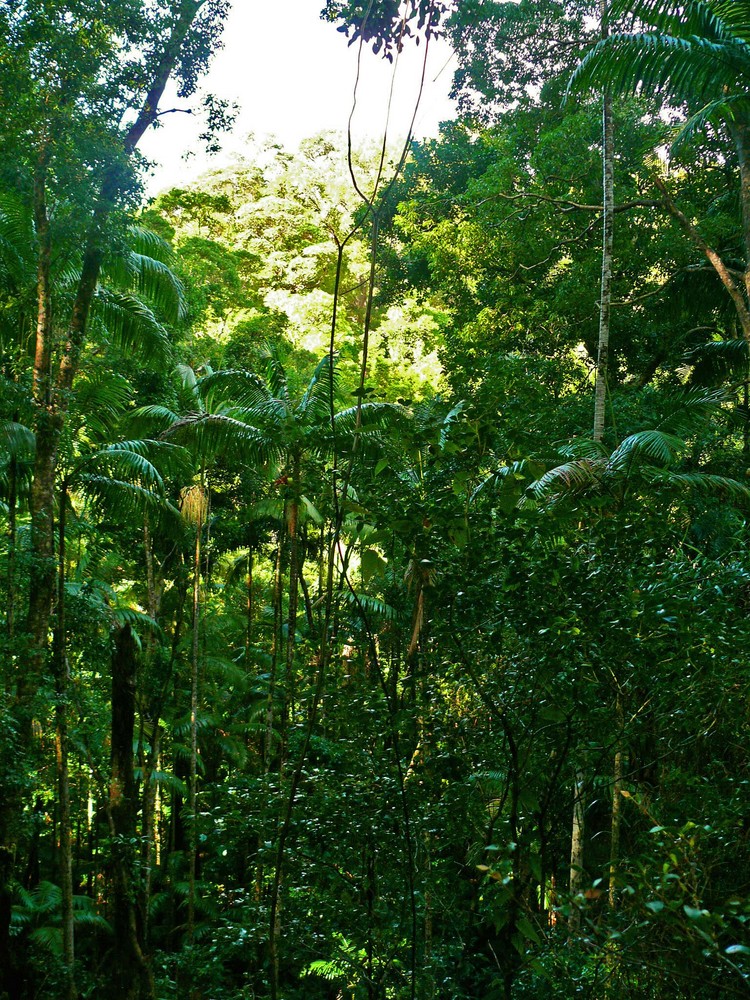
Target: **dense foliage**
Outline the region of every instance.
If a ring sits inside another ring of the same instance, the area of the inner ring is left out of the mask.
[[[505,1000],[536,997],[709,998],[750,994],[749,687],[750,555],[748,551],[750,159],[746,163],[750,6],[736,2],[501,2],[327,3],[324,17],[391,59],[401,45],[444,32],[457,48],[460,117],[434,139],[400,149],[347,149],[347,136],[315,135],[291,152],[273,143],[249,143],[244,160],[142,204],[137,143],[154,121],[169,78],[188,100],[218,43],[225,2],[79,3],[0,3],[0,88],[7,106],[0,135],[0,1000],[96,997],[135,1000]],[[595,87],[607,88],[615,139],[611,338],[602,364],[602,100]],[[606,372],[606,431],[592,434],[596,367]],[[208,100],[206,136],[228,125],[223,104]]]

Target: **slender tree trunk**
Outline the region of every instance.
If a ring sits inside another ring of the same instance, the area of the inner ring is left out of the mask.
[[[599,328],[597,355],[593,436],[595,441],[602,442],[604,432],[608,378],[613,247],[614,195],[614,132],[611,93],[605,89],[602,100],[602,155],[603,177],[603,236]],[[608,36],[607,3],[602,0],[600,7],[602,39]]]
[[[246,584],[246,624],[245,647],[245,665],[249,668],[251,661],[251,648],[253,628],[254,607],[253,596],[253,557],[252,550],[249,549],[247,559]]]
[[[279,530],[276,554],[273,593],[274,625],[274,633],[271,657],[271,665],[266,710],[266,726],[264,756],[264,769],[268,775],[273,758],[275,703],[281,632],[281,619],[282,568],[285,531],[283,524]]]
[[[195,931],[196,890],[198,833],[197,826],[197,795],[198,729],[200,642],[200,610],[201,548],[204,513],[204,490],[201,484],[195,527],[196,535],[193,571],[191,681],[189,797],[190,825],[188,919],[187,927],[188,939],[192,944]]]
[[[144,946],[148,946],[149,928],[149,906],[151,891],[153,865],[159,861],[155,859],[158,853],[155,841],[158,832],[156,826],[156,815],[158,786],[153,777],[154,769],[158,767],[162,731],[157,717],[153,721],[153,733],[151,739],[151,746],[143,772],[142,817],[142,846],[141,857],[143,874],[140,898],[140,916]]]
[[[581,892],[584,883],[585,841],[585,786],[583,770],[578,769],[575,774],[574,787],[570,861],[569,890],[572,898]],[[577,932],[580,926],[580,909],[574,901],[569,922],[570,932]]]
[[[612,790],[611,832],[610,841],[610,863],[608,889],[608,900],[610,908],[615,909],[617,900],[617,880],[620,858],[620,842],[622,819],[622,786],[624,774],[624,750],[623,746],[624,732],[624,717],[622,692],[618,689],[616,705],[617,740],[615,748]]]
[[[290,543],[288,605],[287,626],[286,661],[286,699],[288,703],[288,713],[290,720],[295,710],[296,688],[296,678],[294,672],[294,661],[296,642],[296,633],[300,575],[298,533],[299,524],[300,466],[299,454],[295,454],[292,463],[292,486],[293,494],[288,510],[288,531]]]
[[[54,535],[53,511],[57,452],[62,425],[59,414],[53,406],[51,383],[52,331],[51,258],[51,236],[46,197],[48,154],[46,147],[40,156],[34,176],[33,202],[37,245],[37,306],[36,339],[33,379],[33,399],[37,412],[35,463],[30,502],[31,514],[31,546],[34,563],[29,596],[28,629],[30,640],[30,669],[23,685],[19,685],[19,701],[24,702],[28,694],[34,690],[41,672],[48,639],[47,635],[55,588]]]
[[[139,932],[132,874],[136,833],[136,788],[134,770],[133,742],[135,730],[135,704],[137,661],[137,645],[130,626],[124,626],[117,635],[112,663],[112,705],[111,776],[109,806],[110,829],[113,845],[112,870],[112,919],[114,934],[110,989],[110,996],[116,1000],[154,1000],[154,984]]]
[[[743,278],[744,282],[745,303],[750,304],[750,121],[741,121],[733,126],[732,130],[738,157],[740,180],[740,201],[742,217],[745,266]]]
[[[77,1000],[74,970],[74,933],[71,812],[70,802],[67,716],[68,708],[69,670],[66,649],[65,591],[66,567],[66,547],[65,543],[67,492],[67,483],[64,478],[59,493],[58,538],[58,577],[53,659],[57,703],[55,711],[56,721],[55,742],[59,816],[59,867],[62,902],[62,925],[63,957],[66,973],[66,995],[69,1000]]]
[[[14,453],[9,463],[8,478],[8,550],[7,573],[6,623],[9,652],[12,656],[12,645],[15,634],[15,575],[17,530],[16,526],[17,506],[18,463]],[[12,672],[6,678],[8,694],[12,685]]]

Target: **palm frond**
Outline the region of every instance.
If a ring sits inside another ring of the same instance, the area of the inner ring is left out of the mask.
[[[131,252],[129,261],[135,276],[135,287],[139,294],[145,296],[168,323],[177,323],[186,317],[187,309],[184,288],[179,279],[167,264],[150,256]]]
[[[538,500],[544,502],[562,495],[572,495],[581,493],[600,486],[604,468],[603,463],[592,461],[588,459],[581,459],[564,463],[550,470],[530,485],[527,491],[529,495]]]
[[[23,461],[31,461],[35,455],[36,438],[34,432],[23,424],[12,421],[4,420],[0,424],[0,452],[3,451],[12,458]]]
[[[129,242],[133,251],[138,254],[150,257],[166,265],[173,265],[176,256],[174,250],[168,242],[156,233],[142,226],[134,224],[129,227]]]
[[[271,457],[273,450],[265,436],[256,428],[228,414],[203,413],[180,418],[162,433],[162,437],[173,437],[178,441],[182,441],[193,451],[199,455],[204,464],[221,454],[231,451],[242,453],[247,460],[254,464],[263,464]]]
[[[641,86],[646,92],[666,94],[680,99],[699,94],[720,96],[728,86],[733,88],[750,83],[750,55],[745,44],[738,41],[718,43],[702,37],[683,38],[654,32],[631,34],[614,34],[598,43],[584,58],[571,77],[569,90],[578,91],[607,88],[619,93],[635,93]]]
[[[728,399],[726,392],[723,388],[707,388],[700,386],[695,386],[672,392],[666,397],[664,404],[664,415],[657,425],[657,430],[679,437],[687,437],[701,429],[705,424]]]
[[[748,364],[749,355],[747,340],[739,339],[714,340],[698,346],[688,353],[685,359],[685,367],[690,373],[692,381],[699,386],[715,383],[733,374],[744,373]]]
[[[738,94],[724,97],[710,101],[690,118],[677,132],[671,144],[670,150],[672,154],[678,153],[684,146],[693,141],[698,133],[704,131],[708,125],[716,127],[723,123],[733,123],[740,119],[747,120],[750,110],[750,98],[745,94]]]
[[[727,22],[720,11],[721,3],[704,2],[703,0],[635,0],[613,0],[610,9],[610,14],[613,19],[631,18],[661,32],[687,37],[692,36],[706,37],[719,42],[733,36],[728,31]]]
[[[153,404],[137,408],[128,418],[129,430],[133,431],[144,430],[156,433],[163,433],[180,420],[180,416],[168,407],[160,404]]]
[[[343,596],[345,601],[357,611],[361,614],[364,613],[368,615],[392,622],[398,618],[398,613],[395,608],[383,601],[377,598],[362,594],[354,594],[350,591],[346,591]]]
[[[358,414],[360,421],[359,432],[364,432],[383,429],[393,426],[402,426],[410,420],[409,411],[397,403],[365,402],[360,407],[355,406],[339,411],[335,416],[334,421],[336,430],[346,434],[353,434],[357,429],[357,420]]]
[[[271,396],[282,401],[285,409],[288,413],[292,408],[291,395],[287,373],[277,347],[272,345],[266,353],[266,380]]]
[[[505,509],[509,510],[514,506],[521,493],[531,481],[538,480],[543,473],[538,463],[534,463],[528,460],[520,460],[498,469],[479,484],[474,490],[471,496],[472,503],[485,492],[491,492],[501,510]]]
[[[167,441],[146,438],[113,442],[100,450],[99,455],[109,455],[117,457],[122,453],[133,456],[140,456],[154,466],[159,475],[175,478],[185,478],[190,474],[191,464],[189,452],[181,446]]]
[[[86,430],[100,437],[104,437],[111,433],[122,416],[132,398],[132,389],[127,379],[115,372],[97,368],[82,373],[76,383],[75,394],[75,404],[77,412],[85,417]]]
[[[219,396],[226,401],[231,400],[239,406],[252,410],[256,410],[260,413],[265,411],[270,405],[272,397],[260,378],[254,373],[241,369],[220,370],[204,377],[200,380],[201,392],[206,400],[210,401]]]
[[[660,470],[648,470],[646,476],[651,482],[664,484],[672,489],[676,487],[681,487],[688,491],[692,491],[740,503],[743,507],[747,507],[750,502],[750,488],[744,484],[731,478],[709,473],[677,473]]]
[[[172,773],[159,770],[155,770],[150,773],[150,781],[160,787],[167,788],[175,792],[184,797],[187,793],[187,787],[184,781]],[[139,767],[134,767],[134,775],[137,781],[143,780],[143,769]]]
[[[664,467],[668,467],[676,462],[686,447],[685,441],[681,438],[661,430],[652,429],[634,433],[623,440],[610,456],[607,465],[607,471],[619,474],[630,473],[644,458],[649,463],[654,462]]]
[[[78,488],[84,490],[89,503],[99,511],[102,517],[109,520],[130,517],[136,514],[140,516],[147,510],[158,512],[170,512],[179,520],[179,513],[170,502],[163,497],[160,493],[138,483],[116,478],[110,476],[84,473],[78,477]]]
[[[318,363],[297,410],[301,416],[314,420],[322,420],[330,415],[330,402],[336,387],[337,376],[335,365],[331,365],[331,358],[326,354]]]
[[[145,442],[121,442],[85,456],[79,463],[78,469],[82,475],[108,475],[161,492],[164,488],[164,481],[159,471],[146,454]]]
[[[170,351],[169,337],[164,327],[158,322],[153,313],[136,295],[99,287],[92,306],[92,316],[100,321],[117,347],[124,352],[139,355],[146,361],[162,364],[167,362]]]

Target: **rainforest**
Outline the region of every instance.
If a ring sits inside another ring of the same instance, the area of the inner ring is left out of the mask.
[[[232,101],[200,89],[212,61],[220,60],[230,0],[0,0],[0,1000],[703,1000],[750,996],[750,4],[744,0],[328,0],[319,14],[342,47],[395,67],[402,52],[451,45],[457,115],[430,138],[319,132],[292,146],[251,136],[239,156],[152,194],[141,140],[185,109],[203,122],[202,142],[215,151],[232,128]],[[287,25],[279,2],[277,46],[281,60]]]

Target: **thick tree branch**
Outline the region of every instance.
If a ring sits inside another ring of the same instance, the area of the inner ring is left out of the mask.
[[[677,206],[670,195],[664,182],[660,177],[656,176],[653,182],[662,195],[666,209],[679,225],[682,230],[706,257],[718,275],[734,304],[745,339],[750,341],[750,313],[741,289],[734,279],[732,272],[725,263],[717,251],[712,248],[706,241],[695,226]]]

